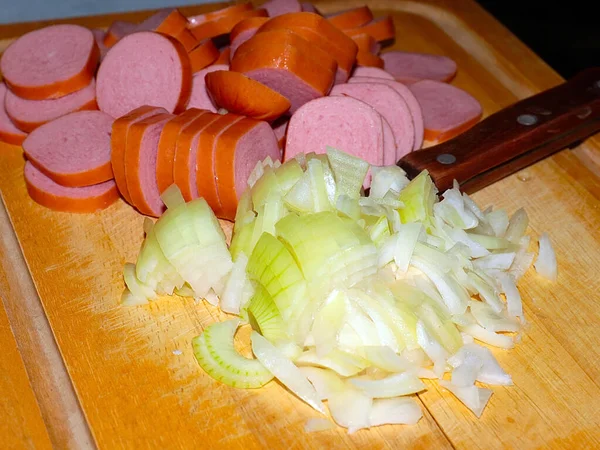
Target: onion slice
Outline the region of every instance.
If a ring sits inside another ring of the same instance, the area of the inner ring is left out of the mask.
[[[555,253],[547,233],[542,233],[539,240],[539,252],[538,257],[534,265],[536,271],[543,277],[555,282],[557,278],[557,263]]]

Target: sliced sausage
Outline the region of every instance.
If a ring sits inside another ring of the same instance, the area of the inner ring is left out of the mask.
[[[197,192],[199,196],[204,198],[212,209],[217,217],[221,216],[222,205],[218,195],[215,166],[218,138],[232,126],[236,123],[244,119],[244,117],[234,114],[227,114],[221,116],[207,127],[201,132],[197,143],[196,166],[196,182]]]
[[[269,17],[274,17],[289,13],[302,12],[302,6],[298,0],[269,0],[261,6],[266,9]]]
[[[370,52],[361,51],[359,50],[357,54],[356,61],[357,66],[361,67],[372,68],[378,68],[383,69],[384,65],[383,59],[377,55]]]
[[[451,59],[445,56],[420,53],[396,51],[391,51],[383,54],[381,56],[385,63],[384,69],[392,74],[396,80],[405,83],[413,83],[420,80],[427,79],[439,81],[448,82],[455,76],[457,69],[456,63]]]
[[[104,30],[97,28],[93,29],[91,29],[100,52],[100,61],[103,59],[105,55],[108,50],[108,46],[107,48],[104,43],[104,39],[106,34]]]
[[[325,16],[332,24],[341,29],[348,29],[360,27],[372,21],[374,16],[369,7],[365,5],[363,6],[338,12]]]
[[[302,2],[301,4],[301,8],[302,12],[309,12],[317,14],[321,14],[320,13],[312,3],[306,2]]]
[[[214,64],[205,68],[194,74],[192,82],[192,90],[187,108],[205,109],[211,112],[217,112],[216,106],[214,105],[207,92],[205,82],[205,77],[207,73],[220,70],[229,70],[229,66],[221,64]]]
[[[254,17],[252,18],[245,19],[237,23],[231,31],[230,36],[230,55],[232,58],[238,47],[252,37],[262,25],[268,21],[269,19],[265,17]]]
[[[183,129],[194,120],[209,111],[192,108],[174,117],[165,124],[161,132],[158,144],[158,150],[156,168],[156,179],[159,192],[161,193],[174,183],[174,178],[173,174],[176,145],[179,135]]]
[[[259,33],[239,47],[231,63],[231,70],[243,73],[249,77],[262,83],[286,97],[291,103],[290,114],[302,105],[311,100],[327,94],[332,86],[334,81],[336,65],[335,61],[329,57],[330,65],[328,69],[322,61],[315,59],[315,49],[311,52],[309,43],[295,34],[287,32],[267,32]],[[268,43],[258,45],[253,49],[253,45],[257,40],[270,38]],[[278,36],[275,40],[270,36]]]
[[[393,40],[395,37],[395,26],[391,17],[392,16],[387,16],[375,19],[368,23],[362,26],[345,30],[344,31],[347,35],[352,36],[359,34],[369,34],[376,40],[379,42],[387,42]]]
[[[227,64],[227,66],[230,62],[231,56],[231,50],[230,46],[227,46],[221,49],[218,57],[214,62],[213,64]]]
[[[111,166],[113,173],[119,192],[128,203],[132,204],[127,185],[125,169],[125,156],[127,145],[128,132],[131,125],[150,116],[168,112],[163,108],[159,108],[147,105],[144,105],[133,110],[127,114],[115,120],[112,126],[111,141]]]
[[[24,174],[27,190],[31,198],[37,203],[50,209],[57,211],[76,213],[92,213],[106,208],[111,205],[120,197],[115,183],[112,179],[101,183],[83,187],[66,187],[56,183],[50,178],[40,171],[29,161],[25,162]]]
[[[166,123],[175,116],[163,113],[144,119],[132,124],[128,132],[125,157],[125,171],[128,190],[133,206],[144,215],[158,217],[164,212],[165,206],[161,199],[156,178],[157,159],[159,140],[162,131]]]
[[[414,150],[421,148],[423,141],[424,130],[423,121],[423,114],[421,107],[414,94],[407,86],[395,81],[382,78],[364,77],[351,77],[348,81],[348,83],[382,83],[391,87],[403,97],[410,111],[414,126],[415,134],[413,149]]]
[[[196,47],[189,51],[188,55],[190,60],[191,68],[193,75],[213,63],[218,59],[220,54],[219,51],[211,40],[207,39],[205,41],[198,43]]]
[[[111,129],[113,122],[112,117],[100,111],[81,111],[66,115],[40,126],[27,136],[23,143],[24,152],[28,159],[41,171],[56,182],[64,186],[75,187],[86,186],[103,182],[113,178],[113,174],[111,166]]]
[[[198,159],[199,141],[202,133],[223,116],[218,114],[208,112],[201,115],[188,125],[183,128],[177,139],[173,174],[175,183],[180,189],[185,200],[189,201],[198,197],[197,182],[196,178],[197,174],[197,167],[200,163]],[[212,145],[209,150],[212,152]]]
[[[184,49],[189,52],[198,45],[199,41],[191,32],[191,31],[185,28],[178,33],[172,36],[183,45]]]
[[[43,124],[72,112],[87,110],[97,110],[96,97],[96,82],[92,79],[91,83],[83,89],[56,99],[40,100],[29,100],[20,98],[10,91],[6,92],[5,104],[6,112],[17,127],[26,132],[30,132]]]
[[[2,82],[0,82],[0,140],[9,144],[16,145],[20,145],[26,137],[28,135],[16,127],[7,114],[5,108],[5,99],[7,92],[7,86]]]
[[[191,69],[189,57],[180,43],[170,36],[152,32],[137,32],[127,36],[114,45],[103,60],[97,75],[97,100],[99,109],[114,117],[119,117],[142,105],[151,105],[165,108],[169,113],[177,113],[184,109],[191,91]]]
[[[374,38],[368,34],[363,33],[361,34],[357,34],[353,36],[352,35],[352,39],[357,45],[359,53],[362,51],[371,53],[378,56],[381,49],[381,44]]]
[[[114,21],[110,26],[105,34],[103,44],[108,48],[112,47],[115,44],[121,39],[127,35],[135,32],[138,25],[134,23],[123,21]]]
[[[242,115],[259,120],[271,121],[286,113],[291,105],[288,99],[272,89],[259,82],[247,77],[241,73],[230,71],[217,71],[209,73],[205,76],[206,88],[214,104],[218,107],[223,108],[230,112]]]
[[[204,14],[188,17],[189,26],[194,27],[208,21],[216,20],[230,15],[237,16],[241,13],[246,11],[250,11],[254,9],[252,3],[248,2],[230,6],[214,11],[209,12]]]
[[[285,147],[287,129],[289,122],[289,117],[282,117],[277,120],[271,124],[273,130],[278,141],[278,145],[280,149],[282,154]]]
[[[381,78],[385,79],[394,80],[394,78],[391,74],[384,70],[379,68],[373,67],[356,67],[351,75],[354,77],[364,77]]]
[[[188,23],[187,19],[178,9],[174,8],[172,9],[166,8],[157,12],[142,22],[137,26],[136,31],[153,31],[166,34],[174,37],[187,27]]]
[[[196,39],[201,40],[209,38],[214,38],[222,35],[229,34],[235,25],[242,20],[253,17],[267,17],[266,9],[261,9],[245,11],[235,14],[228,15],[224,17],[202,23],[190,29]]]
[[[352,97],[362,101],[373,107],[389,124],[393,133],[392,141],[396,143],[393,147],[392,155],[386,158],[385,164],[393,164],[403,156],[413,150],[415,134],[412,116],[409,108],[403,97],[391,87],[385,84],[371,83],[349,83],[334,86],[330,95],[343,95]]]
[[[410,89],[416,97],[422,108],[425,132],[425,140],[437,143],[448,140],[470,128],[479,121],[482,115],[482,108],[480,104],[475,98],[465,91],[449,84],[442,82],[430,80],[423,80],[410,85]]]
[[[246,118],[237,122],[225,130],[216,140],[214,168],[217,182],[217,192],[222,208],[219,217],[225,219],[234,220],[239,199],[248,186],[248,177],[258,162],[270,157],[274,161],[280,160],[280,152],[274,132],[266,122]]]
[[[76,25],[65,24],[51,26],[30,32],[15,40],[4,52],[0,60],[0,70],[8,87],[17,95],[23,98],[34,100],[40,100],[60,97],[84,88],[91,82],[100,57],[100,53],[93,34],[89,29]]]
[[[284,155],[285,160],[292,158],[297,154],[314,152],[318,154],[326,153],[326,147],[330,146],[365,160],[371,164],[379,166],[383,164],[383,133],[382,116],[366,103],[351,97],[337,96],[330,96],[311,101],[300,108],[291,118],[288,127],[286,145]]]

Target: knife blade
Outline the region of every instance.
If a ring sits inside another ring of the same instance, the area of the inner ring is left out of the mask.
[[[560,85],[517,102],[489,116],[468,130],[446,142],[407,154],[397,163],[411,179],[426,168],[441,193],[452,187],[454,179],[458,182],[462,191],[472,193],[506,177],[565,148],[573,145],[600,131],[600,67],[586,69]]]

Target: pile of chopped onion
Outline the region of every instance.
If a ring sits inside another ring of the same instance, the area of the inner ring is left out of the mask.
[[[377,167],[330,147],[325,155],[300,155],[282,164],[267,160],[257,165],[249,180],[249,186],[239,202],[230,248],[211,210],[201,198],[186,204],[174,186],[163,195],[169,210],[154,224],[147,222],[145,239],[136,265],[126,264],[123,304],[140,304],[172,293],[206,299],[234,317],[209,326],[193,340],[194,352],[201,367],[212,377],[235,388],[258,388],[275,378],[323,416],[310,419],[306,431],[330,429],[333,422],[351,432],[384,424],[416,424],[423,415],[415,395],[427,388],[421,379],[434,379],[480,417],[493,392],[488,386],[512,384],[511,376],[504,371],[487,346],[511,349],[526,323],[517,282],[533,263],[535,255],[529,251],[528,215],[520,209],[510,217],[502,210],[482,209],[456,186],[439,195],[426,170],[410,182],[398,166]],[[547,235],[542,236],[536,267],[541,275],[556,280],[556,259]],[[232,343],[237,329],[245,324],[252,326],[251,342],[255,360],[237,354]],[[367,196],[362,185],[370,169],[371,181]]]

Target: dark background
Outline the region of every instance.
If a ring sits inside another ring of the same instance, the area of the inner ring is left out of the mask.
[[[597,0],[583,1],[579,0],[545,1],[477,0],[479,4],[489,12],[508,28],[562,76],[567,79],[586,67],[600,66],[600,15],[596,12],[600,4]]]

